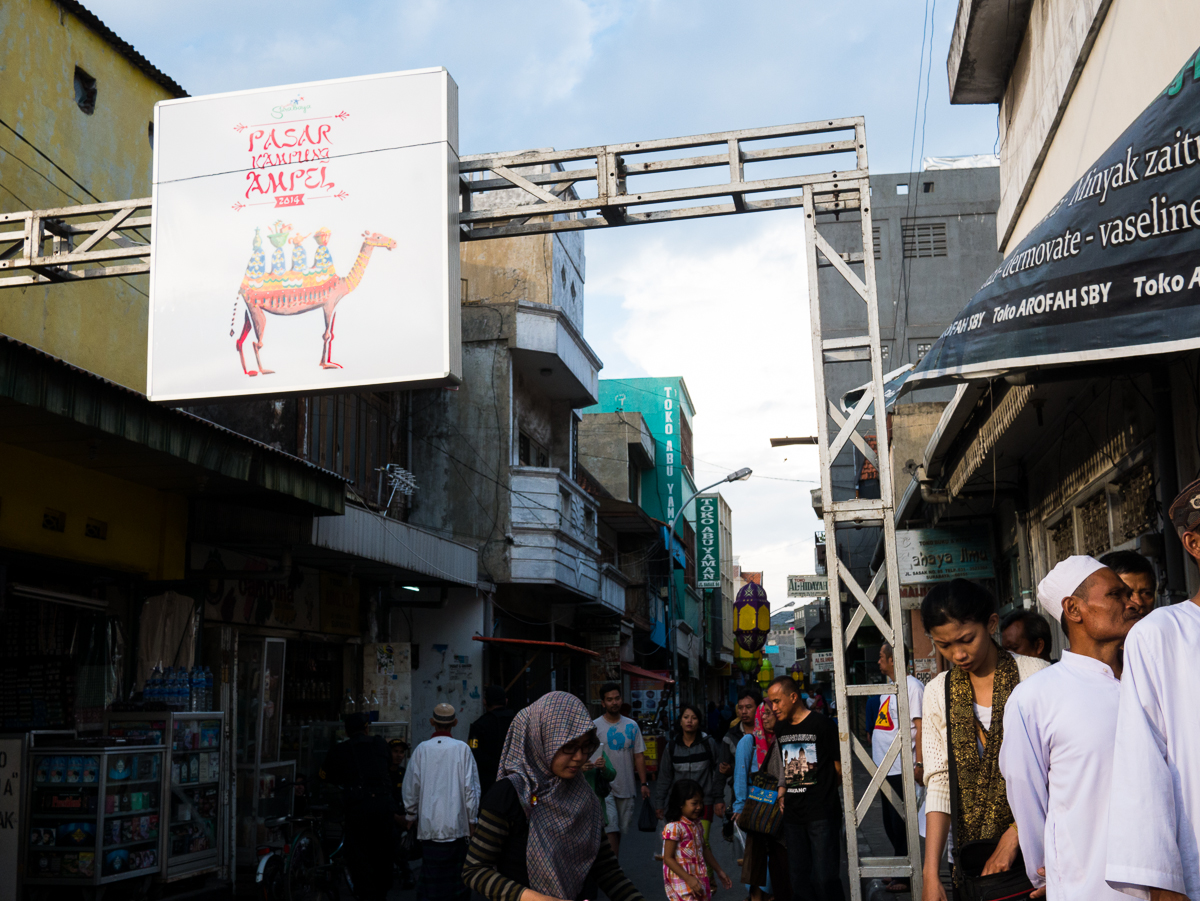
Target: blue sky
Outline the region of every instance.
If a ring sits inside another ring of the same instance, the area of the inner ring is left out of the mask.
[[[957,4],[949,0],[717,3],[700,0],[649,2],[385,2],[260,4],[215,0],[84,0],[97,16],[194,95],[430,66],[445,66],[459,85],[462,154],[552,146],[561,149],[864,114],[873,172],[906,171],[915,137],[930,157],[993,152],[997,136],[995,106],[950,106],[945,62]],[[812,532],[819,527],[808,497],[817,477],[815,450],[769,448],[770,435],[811,434],[815,426],[800,220],[794,210],[588,233],[585,336],[606,364],[601,376],[683,375],[696,404],[697,483],[704,484],[746,464],[760,476],[724,491],[734,510],[735,551],[747,569],[763,569],[773,603],[783,603],[786,574],[812,572]]]

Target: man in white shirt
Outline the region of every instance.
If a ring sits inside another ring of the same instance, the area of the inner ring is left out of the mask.
[[[621,714],[622,694],[620,686],[614,683],[605,683],[601,688],[601,697],[604,713],[594,721],[601,746],[616,770],[616,777],[610,787],[610,793],[605,800],[607,816],[606,833],[614,854],[619,855],[621,833],[631,830],[638,784],[642,798],[649,798],[649,792],[644,761],[645,743],[637,723]],[[600,750],[593,759],[599,759]],[[635,771],[638,782],[634,782]]]
[[[1200,688],[1197,650],[1200,646],[1200,592],[1187,601],[1153,610],[1131,630],[1124,644],[1124,665],[1116,730],[1115,758],[1121,766],[1114,768],[1109,811],[1106,877],[1110,886],[1128,894],[1157,901],[1200,898],[1200,718],[1195,711]],[[1171,505],[1168,514],[1184,548],[1194,561],[1200,561],[1200,483],[1199,479],[1184,488]]]
[[[1114,768],[1113,745],[1116,737],[1121,667],[1120,646],[1142,613],[1128,586],[1110,569],[1089,556],[1072,556],[1061,562],[1038,584],[1038,600],[1051,618],[1059,620],[1071,644],[1057,665],[1041,670],[1014,688],[1005,706],[999,764],[1006,783],[1007,798],[1014,817],[1027,875],[1053,901],[1100,901],[1122,897],[1105,883],[1109,788]]]
[[[455,708],[446,702],[435,706],[430,722],[434,730],[432,737],[414,748],[403,782],[403,801],[409,823],[417,822],[417,837],[422,843],[422,862],[417,883],[417,901],[465,901],[471,896],[461,877],[469,836],[473,834],[479,810],[480,786],[477,766],[468,744],[452,738],[450,730],[457,724]]]
[[[879,696],[880,704],[872,732],[872,759],[877,766],[882,763],[901,725],[896,694]],[[908,731],[913,745],[914,763],[918,781],[921,776],[921,722],[924,685],[913,676],[906,676],[910,723]],[[908,848],[906,825],[902,813],[896,810],[886,796],[882,796],[884,827],[897,857],[908,857]],[[878,662],[880,670],[888,682],[895,682],[896,676],[893,648],[885,642],[881,647]],[[887,782],[900,798],[904,797],[901,759],[898,753],[888,772]],[[890,892],[909,891],[908,879],[890,881],[887,887]]]

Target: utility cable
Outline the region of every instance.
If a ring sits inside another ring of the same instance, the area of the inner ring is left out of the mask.
[[[39,148],[21,134],[4,120],[0,118],[0,124],[11,132],[21,141],[29,146],[41,157],[83,191],[93,200],[98,203],[103,202],[95,195]],[[8,150],[7,155],[21,164],[44,180],[52,187],[77,204],[83,205],[79,199],[61,186],[56,184],[44,174],[12,152]],[[117,278],[145,298],[149,298],[147,292],[143,291],[123,276]],[[132,229],[139,237],[148,242],[148,238],[137,229]],[[33,205],[21,200],[26,209],[32,209]],[[6,187],[5,191],[15,198],[20,200],[13,192]]]

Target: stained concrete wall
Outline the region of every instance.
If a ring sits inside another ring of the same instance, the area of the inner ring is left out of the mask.
[[[452,731],[453,737],[466,741],[471,721],[483,714],[482,693],[485,682],[483,643],[474,641],[473,635],[490,634],[487,622],[489,605],[485,594],[471,588],[449,588],[445,606],[438,608],[405,610],[402,615],[392,614],[392,637],[394,641],[412,643],[414,665],[411,671],[412,744],[429,739],[433,731],[429,721],[436,704],[451,703],[458,712],[458,724]]]
[[[0,212],[10,212],[146,197],[151,193],[151,147],[148,129],[156,102],[178,96],[145,73],[101,35],[52,0],[15,0],[0,4],[0,117],[24,138],[0,127]],[[142,275],[85,283],[8,289],[0,311],[0,331],[80,367],[139,391],[145,391],[149,277]],[[94,112],[89,115],[76,104],[74,83],[76,66],[95,79],[97,90]]]
[[[510,530],[508,471],[513,450],[510,359],[503,312],[497,307],[465,307],[463,321],[463,383],[457,390],[429,389],[414,392],[412,423],[412,468],[421,487],[413,494],[409,522],[480,548],[481,575],[493,582],[509,578],[509,563],[505,536]]]
[[[649,451],[649,461],[653,462],[653,440],[639,412],[614,412],[610,413],[590,413],[583,416],[579,431],[579,457],[582,464],[615,499],[638,504],[637,492],[639,479],[633,473],[641,467],[635,462],[631,463],[630,446],[635,445]]]

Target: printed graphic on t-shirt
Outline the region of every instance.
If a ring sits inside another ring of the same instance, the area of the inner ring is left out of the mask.
[[[623,750],[628,746],[632,747],[637,736],[637,727],[631,722],[626,724],[623,731],[619,724],[610,726],[607,733],[607,744],[610,749],[616,751]]]
[[[891,711],[891,702],[895,696],[887,696],[882,700],[874,726],[875,729],[887,731],[893,731],[895,727]]]
[[[816,740],[816,736],[805,735],[789,741],[784,741],[781,745],[786,787],[788,791],[804,791],[807,787],[816,784],[816,769],[818,762]]]

